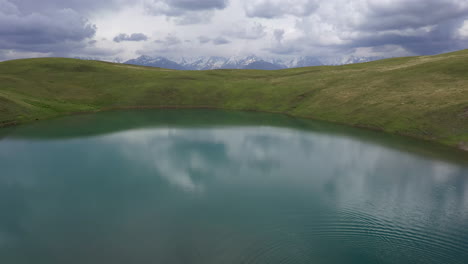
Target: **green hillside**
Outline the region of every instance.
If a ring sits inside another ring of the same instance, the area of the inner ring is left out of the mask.
[[[116,108],[146,108],[165,107],[214,108],[276,112],[369,128],[431,140],[468,149],[468,50],[439,55],[390,59],[354,65],[313,67],[273,71],[244,70],[180,71],[91,61],[57,58],[31,59],[0,62],[0,125],[8,125],[84,111],[95,111]]]

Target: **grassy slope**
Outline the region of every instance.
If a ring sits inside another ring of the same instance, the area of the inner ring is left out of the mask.
[[[468,50],[433,56],[390,59],[367,63],[342,66],[313,67],[275,71],[240,70],[180,71],[89,61],[54,58],[7,61],[0,63],[0,124],[5,124],[46,118],[74,112],[99,110],[108,108],[144,106],[149,107],[210,107],[228,109],[278,112],[347,124],[366,127],[433,140],[450,145],[457,145],[468,140]]]

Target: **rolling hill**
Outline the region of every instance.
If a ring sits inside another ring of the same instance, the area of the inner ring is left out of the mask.
[[[4,126],[78,112],[97,111],[118,108],[216,108],[234,110],[249,110],[282,113],[294,116],[318,119],[426,139],[461,148],[468,149],[468,70],[468,50],[440,55],[389,59],[365,63],[340,66],[322,66],[271,71],[247,70],[184,71],[92,61],[58,58],[29,59],[0,62],[0,124]]]

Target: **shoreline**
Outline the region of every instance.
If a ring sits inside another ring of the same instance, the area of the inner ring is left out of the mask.
[[[38,118],[26,119],[23,121],[9,121],[4,123],[0,123],[0,129],[22,125],[39,121],[62,117],[77,115],[83,115],[110,111],[129,110],[139,110],[152,109],[156,110],[173,109],[191,109],[198,110],[196,109],[218,110],[233,111],[250,112],[267,113],[284,115],[293,118],[300,118],[325,122],[361,129],[384,133],[390,135],[396,135],[416,140],[428,142],[453,149],[463,151],[468,153],[468,142],[459,142],[455,145],[447,144],[437,140],[433,140],[406,133],[395,133],[384,130],[386,129],[365,124],[352,124],[340,122],[336,122],[324,119],[320,119],[309,116],[294,115],[294,114],[277,111],[270,111],[251,109],[245,109],[227,108],[208,106],[184,105],[179,106],[173,105],[168,105],[152,106],[149,105],[145,106],[122,106],[108,107],[92,110],[71,112],[60,114],[47,116],[43,118]]]

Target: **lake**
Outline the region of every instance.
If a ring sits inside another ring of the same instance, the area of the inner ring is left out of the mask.
[[[271,114],[202,110],[135,110],[71,116],[0,130],[0,263],[22,264],[127,263],[286,263],[290,264],[303,263],[331,264],[406,263],[468,263],[468,156],[464,153],[426,142],[338,125]]]

